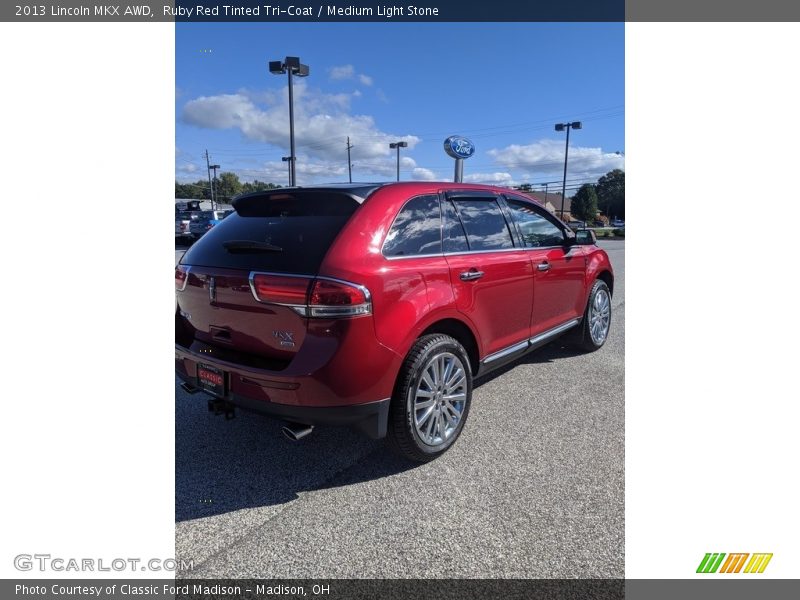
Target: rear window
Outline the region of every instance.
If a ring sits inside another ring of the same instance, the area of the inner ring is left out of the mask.
[[[236,211],[214,227],[187,251],[181,260],[181,264],[210,267],[268,271],[302,274],[316,274],[323,259],[333,241],[360,204],[344,193],[304,191],[246,197],[233,201]]]

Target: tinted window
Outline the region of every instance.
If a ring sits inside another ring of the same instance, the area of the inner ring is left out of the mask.
[[[455,203],[467,234],[470,250],[487,250],[513,248],[513,241],[505,219],[496,200],[492,199],[456,199]]]
[[[418,196],[408,201],[398,214],[386,238],[383,249],[384,255],[388,257],[421,255],[441,253],[441,220],[438,196],[434,195]]]
[[[214,227],[187,251],[180,263],[189,265],[308,274],[315,274],[333,241],[358,206],[358,202],[346,195],[333,192],[294,192],[243,198],[236,205],[236,211]],[[227,248],[222,244],[229,241],[264,242],[267,249]],[[270,245],[278,250],[268,250]]]
[[[456,211],[451,200],[447,200],[442,203],[443,233],[443,246],[444,252],[463,252],[469,250],[466,234]]]
[[[513,218],[519,227],[525,247],[541,247],[563,245],[564,237],[562,230],[549,220],[537,212],[531,204],[513,199],[507,199],[507,204],[510,209]]]

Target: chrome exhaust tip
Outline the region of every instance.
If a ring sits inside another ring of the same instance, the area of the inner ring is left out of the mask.
[[[282,432],[287,439],[296,442],[311,434],[313,430],[313,426],[296,423],[286,423],[282,428]]]

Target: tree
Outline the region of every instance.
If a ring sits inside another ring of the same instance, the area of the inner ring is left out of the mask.
[[[571,206],[570,211],[572,216],[584,221],[590,222],[596,219],[598,212],[598,199],[594,184],[583,184],[571,200]]]
[[[175,182],[175,199],[209,199],[210,195],[208,181],[201,179],[194,183],[183,183]]]
[[[625,219],[625,172],[619,169],[614,169],[599,179],[596,188],[599,206],[602,211],[610,218]]]
[[[242,189],[242,184],[239,179],[238,175],[232,172],[222,172],[215,183],[215,198],[218,203],[228,203],[231,198],[241,193]]]
[[[262,182],[258,180],[254,180],[253,182],[246,182],[242,184],[242,193],[247,193],[251,192],[268,190],[280,188],[282,186],[271,183]]]

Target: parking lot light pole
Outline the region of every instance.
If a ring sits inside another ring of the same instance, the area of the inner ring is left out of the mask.
[[[565,151],[564,172],[562,186],[562,195],[560,217],[563,221],[564,213],[564,207],[567,173],[568,153],[569,145],[570,129],[582,129],[582,123],[579,121],[555,124],[555,131],[560,132],[566,130],[566,142]]]
[[[288,167],[289,181],[289,185],[291,188],[292,184],[292,167],[291,169],[292,157],[290,156],[284,156],[283,158],[282,156],[282,161],[289,163]]]
[[[397,181],[400,182],[400,148],[404,148],[408,146],[407,142],[403,141],[398,142],[394,142],[389,144],[390,149],[396,149],[397,155]]]
[[[293,76],[304,77],[308,76],[310,71],[308,66],[300,63],[299,57],[291,57],[287,56],[284,61],[269,61],[269,71],[273,74],[288,74],[289,123],[290,135],[290,158],[289,162],[290,182],[290,187],[296,186],[296,173],[295,168],[296,158],[294,132],[293,86]]]

